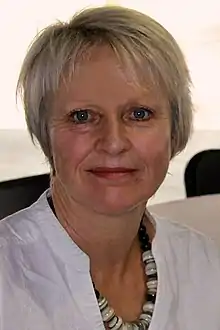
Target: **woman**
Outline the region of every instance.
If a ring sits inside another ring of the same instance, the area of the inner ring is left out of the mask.
[[[45,29],[36,39],[30,48],[24,61],[17,88],[22,92],[27,123],[32,139],[37,139],[51,166],[51,189],[43,194],[35,204],[1,222],[1,329],[61,330],[145,329],[156,330],[183,330],[220,329],[220,291],[219,287],[220,271],[220,253],[211,241],[201,235],[167,221],[154,218],[145,209],[147,202],[164,180],[171,159],[185,147],[190,133],[192,118],[192,106],[190,94],[190,78],[182,53],[172,36],[161,26],[151,18],[136,11],[118,7],[103,7],[83,11],[75,16],[67,23],[59,23]]]

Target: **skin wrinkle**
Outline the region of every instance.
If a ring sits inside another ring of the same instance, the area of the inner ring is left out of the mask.
[[[90,257],[92,278],[97,288],[108,300],[118,314],[128,321],[136,318],[140,313],[146,291],[145,278],[137,234],[139,226],[147,201],[156,191],[165,178],[171,156],[171,128],[170,111],[168,99],[162,91],[146,83],[145,88],[127,82],[116,57],[111,49],[107,47],[102,47],[95,50],[89,60],[83,62],[68,85],[61,86],[54,104],[50,121],[50,137],[56,175],[52,178],[52,196],[58,218],[60,222],[74,242]],[[98,166],[135,168],[135,174],[124,180],[104,180],[97,177],[87,171]],[[72,119],[71,114],[74,109],[86,109],[89,105],[99,118],[98,122],[89,122],[85,124],[75,124]],[[131,112],[133,106],[138,107],[142,106],[152,109],[152,114],[147,121],[139,121],[131,120],[127,114]],[[151,223],[147,221],[147,229],[152,241],[155,232]]]

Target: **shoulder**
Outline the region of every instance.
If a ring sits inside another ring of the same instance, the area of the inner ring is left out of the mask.
[[[33,241],[36,237],[40,229],[39,226],[39,219],[46,216],[48,206],[46,200],[46,193],[40,197],[38,201],[29,207],[9,216],[5,218],[0,221],[0,255],[3,249],[10,248],[15,245],[23,245]]]
[[[159,218],[155,217],[156,225],[158,229],[158,240],[162,243],[168,245],[172,253],[180,257],[182,262],[192,263],[200,267],[205,266],[210,268],[215,268],[218,273],[220,279],[220,246],[213,240],[207,236],[189,227],[164,218]]]
[[[219,284],[220,276],[220,248],[213,240],[203,234],[188,227],[168,220],[155,217],[156,227],[155,246],[154,244],[156,260],[159,266],[159,275],[163,282],[163,286],[167,286],[172,294],[176,304],[176,310],[182,313],[182,309],[177,309],[183,305],[188,316],[189,329],[198,328],[194,324],[204,325],[208,318],[216,326],[211,328],[219,329],[220,321],[219,309],[220,303],[220,288]]]
[[[41,262],[43,254],[45,256],[45,247],[47,244],[42,226],[42,220],[46,222],[50,215],[50,210],[47,202],[46,193],[40,197],[38,201],[29,207],[14,214],[0,221],[0,267],[1,289],[2,291],[2,286],[6,289],[8,283],[17,283],[17,285],[22,287],[24,282],[24,270],[34,268],[34,265]]]
[[[207,235],[193,228],[186,224],[186,225],[173,220],[167,219],[169,218],[155,216],[153,215],[154,222],[156,227],[159,231],[163,231],[165,235],[170,236],[175,240],[175,239],[182,240],[188,240],[193,243],[196,243],[201,242],[201,243],[209,246],[210,245],[218,246],[217,242],[213,242],[215,241]],[[220,245],[219,248],[220,250]]]
[[[216,279],[220,279],[220,248],[217,243],[207,236],[187,226],[171,221],[168,219],[155,217],[156,227],[157,227],[158,245],[161,249],[163,249],[168,252],[166,253],[176,259],[176,263],[182,268],[182,265],[186,267],[191,271],[196,274],[198,274],[203,271],[203,273]]]

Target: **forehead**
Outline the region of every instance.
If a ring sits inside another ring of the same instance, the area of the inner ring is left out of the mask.
[[[151,75],[146,73],[143,78],[143,72],[134,71],[134,68],[129,68],[119,59],[111,48],[106,46],[100,46],[89,50],[75,66],[70,76],[61,83],[57,95],[57,99],[63,103],[69,99],[79,101],[94,102],[98,100],[104,102],[111,98],[113,102],[115,100],[128,101],[133,99],[136,100],[149,100],[162,103],[167,103],[167,97],[160,87],[158,82],[153,80]]]

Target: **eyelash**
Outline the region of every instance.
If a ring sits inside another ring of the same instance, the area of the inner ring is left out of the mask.
[[[94,112],[88,109],[80,109],[78,110],[74,110],[67,116],[69,116],[71,121],[73,122],[77,125],[81,125],[94,122],[96,121],[96,119],[100,118],[100,114],[99,113],[97,114]],[[128,112],[126,112],[125,116],[126,120],[129,119],[136,122],[145,122],[151,119],[151,118],[153,114],[153,110],[147,107],[143,107],[139,106],[141,107],[136,107],[132,108],[132,110]],[[143,111],[148,112],[149,116],[148,114],[147,118],[130,118],[132,117],[132,113],[136,112],[134,111],[139,112]],[[88,118],[90,115],[91,120],[83,120],[81,121],[77,119],[74,119],[75,116],[81,113],[83,116],[83,112]]]
[[[153,114],[153,110],[147,107],[136,107],[138,108],[133,108],[131,112],[130,113],[130,114],[134,112],[135,111],[139,112],[143,111],[148,112],[149,116],[148,114],[147,118],[139,118],[133,119],[134,121],[145,122],[149,120],[149,118],[150,120]]]
[[[87,113],[89,117],[90,116],[92,117],[94,114],[96,118],[98,116],[91,111],[92,110],[82,109],[78,109],[80,110],[75,110],[71,111],[71,113],[69,115],[70,118],[72,122],[73,122],[77,125],[80,125],[88,123],[88,121],[86,122],[87,121],[82,122],[84,121],[80,122],[78,119],[78,121],[74,119],[74,116],[80,113]],[[93,122],[95,119],[95,118],[91,121]],[[89,122],[91,122],[90,120]]]

